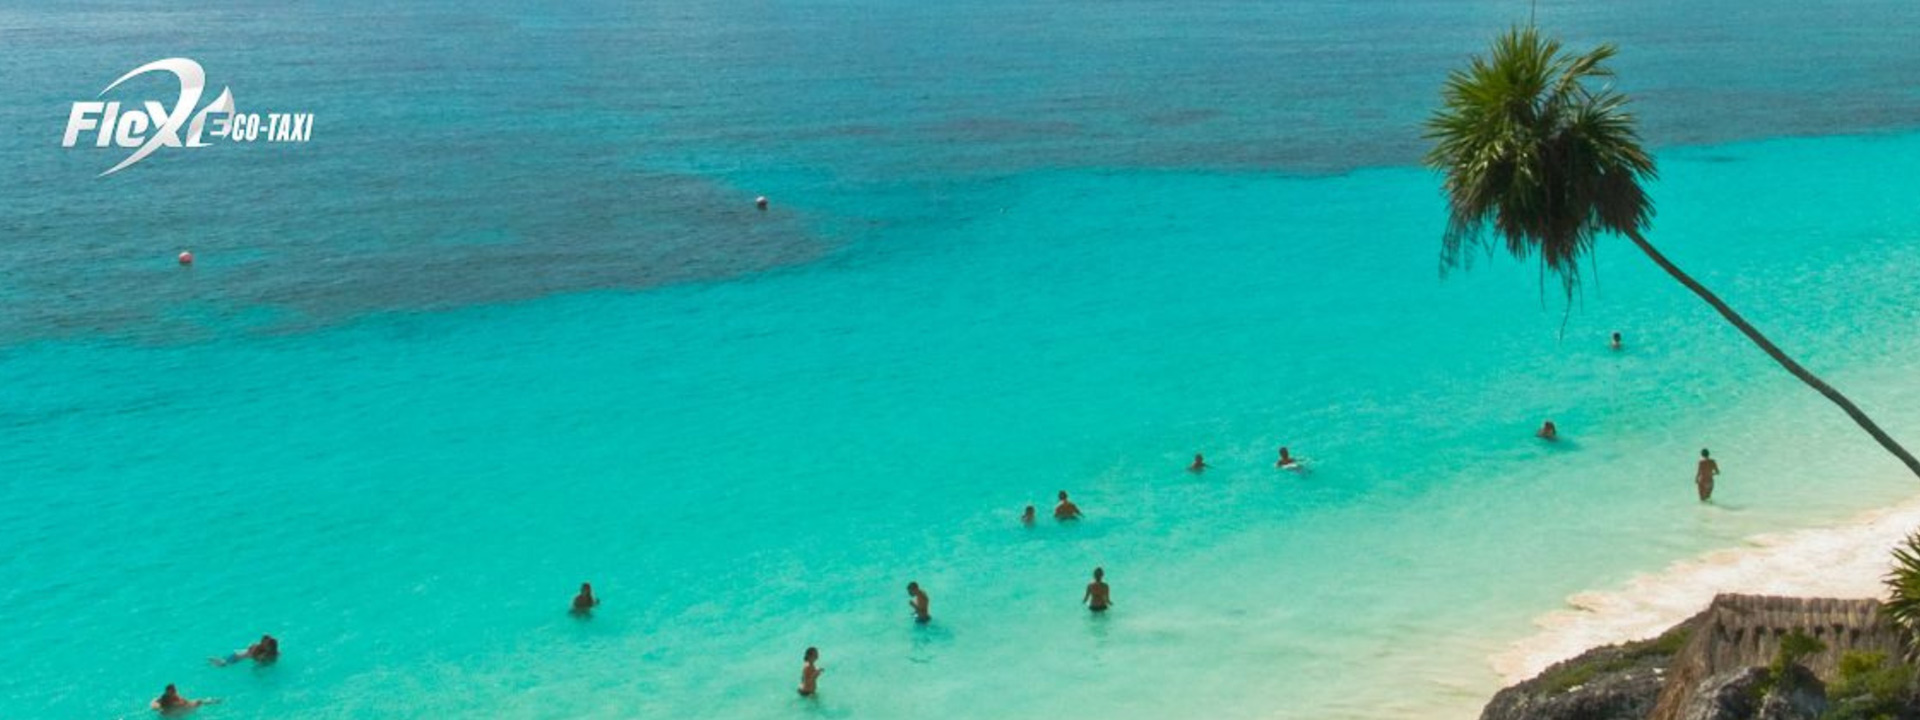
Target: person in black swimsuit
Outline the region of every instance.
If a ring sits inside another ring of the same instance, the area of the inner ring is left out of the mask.
[[[1087,586],[1083,599],[1093,613],[1103,612],[1111,606],[1110,589],[1108,585],[1104,580],[1104,568],[1096,567],[1093,572],[1093,581]]]

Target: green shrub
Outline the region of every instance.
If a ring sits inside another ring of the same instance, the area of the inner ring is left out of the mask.
[[[1914,694],[1914,672],[1912,667],[1897,661],[1890,662],[1883,652],[1848,652],[1841,658],[1837,677],[1828,688],[1830,709],[1821,720],[1892,720],[1899,717]]]
[[[1786,690],[1792,690],[1792,686],[1782,686],[1783,682],[1788,682],[1792,676],[1787,673],[1789,669],[1799,664],[1799,661],[1807,656],[1825,651],[1827,647],[1823,642],[1798,630],[1793,630],[1783,637],[1773,659],[1768,668],[1767,676],[1754,687],[1755,698],[1762,697],[1777,687]]]
[[[1630,642],[1620,646],[1620,652],[1582,663],[1562,666],[1543,674],[1538,680],[1540,690],[1549,695],[1557,694],[1585,684],[1598,677],[1629,669],[1646,659],[1672,656],[1682,648],[1690,636],[1690,628],[1677,627],[1654,639]]]

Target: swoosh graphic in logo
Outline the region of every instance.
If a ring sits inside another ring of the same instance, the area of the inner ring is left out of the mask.
[[[159,148],[168,138],[172,138],[176,146],[180,144],[179,132],[188,119],[204,90],[204,69],[195,61],[185,58],[168,58],[146,64],[125,74],[101,91],[101,97],[128,79],[153,71],[162,70],[173,73],[181,82],[181,94],[173,110],[165,116],[164,123],[155,117],[156,132],[143,145],[123,161],[99,175],[110,175],[143,159]]]

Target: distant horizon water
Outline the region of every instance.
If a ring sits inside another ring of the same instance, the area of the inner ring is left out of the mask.
[[[1916,496],[1913,480],[1840,412],[1794,380],[1626,243],[1608,239],[1569,315],[1531,266],[1499,256],[1440,281],[1435,270],[1444,211],[1434,175],[1413,165],[1441,77],[1526,11],[1518,2],[983,4],[937,7],[863,0],[586,6],[565,13],[493,3],[388,14],[110,5],[0,9],[0,56],[21,70],[0,107],[0,158],[15,179],[0,207],[0,578],[0,698],[24,717],[142,717],[163,685],[226,700],[202,718],[495,717],[1034,717],[1090,710],[1115,718],[1473,718],[1519,652],[1552,646],[1570,597],[1621,608],[1770,566],[1700,561],[1763,533],[1805,538]],[[1878,1],[1824,9],[1784,3],[1650,3],[1540,5],[1540,23],[1577,46],[1612,40],[1661,162],[1653,242],[1903,440],[1920,444],[1920,324],[1920,86],[1920,53],[1884,28],[1916,25],[1920,6]],[[105,155],[57,147],[65,108],[142,61],[194,56],[245,105],[313,109],[314,143],[161,155],[104,180]],[[206,665],[266,632],[283,642],[273,668]],[[1726,470],[1712,505],[1695,502],[1689,473],[1701,446]],[[1106,567],[1116,607],[1093,618],[1076,602],[1093,566]],[[829,668],[814,701],[793,694],[806,646]],[[1088,518],[1067,526],[1043,519],[1056,491],[1069,490]],[[933,623],[916,626],[905,603],[909,580],[931,593]],[[583,580],[604,600],[587,622],[565,614]],[[1272,467],[1281,444],[1313,462],[1304,475]],[[1775,556],[1814,557],[1833,548],[1813,539]],[[1531,437],[1550,416],[1564,439]],[[1182,470],[1197,451],[1214,469]]]

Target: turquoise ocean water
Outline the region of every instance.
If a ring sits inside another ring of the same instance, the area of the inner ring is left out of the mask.
[[[662,2],[553,9],[501,5],[147,8],[126,4],[0,8],[0,168],[0,699],[14,718],[138,717],[164,684],[227,700],[199,717],[1028,718],[1091,711],[1112,718],[1467,718],[1499,684],[1487,661],[1567,598],[1768,531],[1820,526],[1912,496],[1914,479],[1625,243],[1608,243],[1571,314],[1531,267],[1496,258],[1442,281],[1435,272],[1442,208],[1416,133],[1444,71],[1527,10],[1520,2],[1121,3]],[[1919,443],[1920,208],[1920,7],[1893,1],[1822,8],[1772,2],[1542,4],[1539,21],[1579,45],[1610,39],[1664,164],[1654,242],[1910,443]],[[144,61],[193,56],[243,109],[316,112],[313,143],[163,152],[118,176],[94,178],[119,155],[57,146],[66,108]],[[287,655],[271,669],[204,664],[268,631]],[[1069,489],[1089,519],[1021,528],[1017,512]],[[1689,476],[1698,447],[1711,446],[1726,471],[1715,506],[1696,504]],[[1093,618],[1075,603],[1093,565],[1107,567],[1117,607]],[[814,644],[829,669],[816,702],[794,697],[801,650]],[[592,581],[606,604],[584,623],[562,611],[577,582]],[[934,624],[910,623],[903,586],[915,579],[933,594]],[[1315,460],[1310,475],[1272,470],[1278,444]],[[1529,437],[1546,416],[1568,437],[1551,447]],[[1217,466],[1199,477],[1180,470],[1195,451]]]

